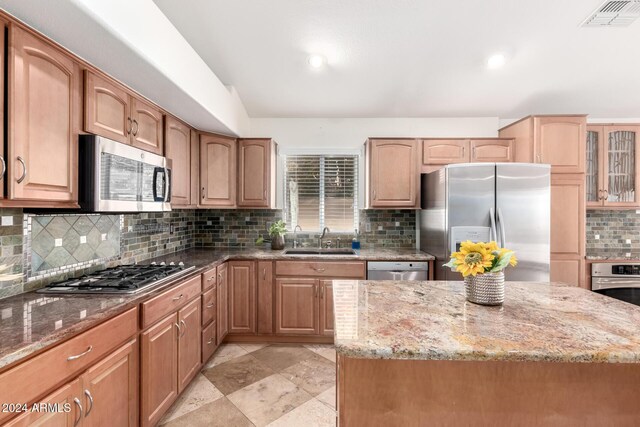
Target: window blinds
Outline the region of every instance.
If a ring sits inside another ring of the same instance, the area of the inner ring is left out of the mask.
[[[287,155],[285,159],[285,177],[284,181],[285,207],[285,216],[288,227],[292,231],[298,224],[305,232],[317,232],[328,226],[332,232],[346,231],[350,232],[358,227],[358,156],[302,155]]]

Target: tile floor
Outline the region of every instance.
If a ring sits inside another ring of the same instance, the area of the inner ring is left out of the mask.
[[[225,344],[220,348],[167,413],[160,424],[167,427],[233,426],[295,426],[320,427],[336,425],[335,402],[335,362],[336,358],[335,351],[331,345],[263,344]]]

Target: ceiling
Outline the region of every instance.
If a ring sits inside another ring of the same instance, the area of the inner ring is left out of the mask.
[[[603,0],[495,0],[473,1],[397,0],[233,0],[153,0],[224,84],[235,86],[250,117],[463,117],[484,116],[517,117],[533,113],[588,113],[593,117],[640,117],[640,20],[625,28],[581,28],[579,24],[601,4]],[[497,51],[506,52],[508,59],[503,69],[489,70],[486,66],[486,58]],[[323,54],[329,63],[323,70],[311,70],[306,59],[311,53]]]

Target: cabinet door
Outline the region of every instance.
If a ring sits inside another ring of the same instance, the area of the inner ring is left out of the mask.
[[[129,139],[132,128],[132,122],[130,116],[129,94],[125,89],[89,71],[85,71],[84,125],[84,130],[89,133],[96,134],[123,143],[129,143]]]
[[[61,411],[47,412],[34,412],[30,411],[26,412],[3,425],[5,427],[65,427],[75,427],[81,425],[84,412],[84,407],[80,398],[82,391],[81,382],[79,378],[64,385],[39,402],[58,405]],[[63,409],[69,408],[68,413]]]
[[[416,140],[371,140],[370,145],[370,194],[370,207],[403,207],[412,208],[420,206],[418,192],[420,175],[418,169],[418,144]]]
[[[141,383],[140,387],[141,399],[141,408],[140,421],[143,426],[155,425],[175,400],[178,393],[178,330],[179,326],[177,314],[171,314],[149,329],[141,334]]]
[[[216,316],[217,309],[216,305],[217,291],[215,283],[212,288],[202,294],[202,326],[206,325],[213,320],[215,320]],[[214,270],[214,274],[213,278],[216,279],[215,272],[215,267]]]
[[[207,326],[203,328],[202,333],[202,358],[201,363],[203,364],[207,362],[208,360],[214,353],[217,348],[216,331],[216,321],[213,321]]]
[[[82,375],[84,417],[83,422],[85,427],[92,426],[100,427],[106,425],[128,426],[132,427],[138,425],[138,385],[139,381],[138,366],[138,341],[134,339],[123,346],[92,367]]]
[[[586,147],[586,201],[587,207],[598,207],[603,205],[604,201],[604,189],[603,180],[604,160],[606,151],[604,149],[604,126],[587,126]]]
[[[585,196],[585,184],[583,175],[566,175],[552,174],[550,193],[551,214],[550,235],[550,250],[552,254],[558,254],[567,256],[584,257],[585,247],[585,223],[586,219]]]
[[[200,367],[201,353],[201,299],[199,296],[178,312],[180,331],[178,351],[178,393],[181,393],[191,380],[197,373]]]
[[[470,140],[471,157],[470,162],[514,162],[514,140],[510,139],[496,139],[492,140]]]
[[[10,33],[9,78],[9,92],[8,157],[7,161],[10,199],[39,200],[77,203],[78,140],[81,112],[80,88],[81,82],[79,65],[61,51],[21,29],[13,26]]]
[[[217,267],[218,274],[217,293],[217,316],[216,320],[217,328],[216,341],[219,346],[229,332],[229,307],[228,294],[229,288],[228,265],[226,263]]]
[[[258,297],[258,321],[258,334],[273,334],[273,263],[270,261],[260,261],[258,264],[258,283],[257,287]]]
[[[537,117],[534,119],[535,125],[535,163],[551,164],[552,173],[585,173],[586,117]]]
[[[200,187],[199,181],[200,177],[200,164],[199,159],[200,155],[199,146],[199,136],[196,130],[191,129],[191,167],[190,190],[190,203],[191,207],[196,207],[199,201]]]
[[[638,145],[640,126],[604,126],[603,137],[604,153],[602,170],[603,174],[604,205],[614,207],[640,207],[640,197],[637,190],[640,183],[640,175],[637,169],[640,162],[640,151]]]
[[[256,286],[255,261],[233,261],[228,264],[229,266],[229,333],[248,333],[252,334],[256,333]]]
[[[7,178],[7,168],[5,146],[5,124],[3,119],[0,123],[0,196],[0,200],[4,199],[5,195],[4,184]],[[6,62],[5,41],[6,22],[0,19],[0,81],[5,82],[5,66]],[[5,102],[0,102],[0,117],[5,117]],[[5,92],[5,84],[0,84],[0,99],[4,100]]]
[[[165,152],[167,159],[171,161],[171,206],[189,206],[191,203],[191,130],[187,125],[171,116],[167,115],[165,122]]]
[[[333,296],[333,291],[332,280],[321,280],[320,283],[320,335],[330,336],[334,336],[334,319]]]
[[[136,147],[159,155],[163,154],[164,141],[163,136],[163,114],[158,108],[147,102],[135,97],[131,97],[131,117],[132,121],[131,140],[132,145]]]
[[[553,282],[558,282],[576,286],[582,286],[583,280],[582,278],[585,272],[584,261],[579,259],[552,259],[550,262],[550,280]]]
[[[236,203],[236,163],[237,143],[235,139],[228,138],[205,134],[201,134],[200,147],[200,182],[201,188],[200,205],[222,207],[235,207]]]
[[[238,206],[245,207],[269,207],[271,174],[271,140],[257,139],[241,139],[238,143],[238,163],[239,167],[238,174]]]
[[[442,165],[458,163],[468,163],[470,160],[469,141],[465,139],[425,139],[423,142],[423,164],[430,165]]]
[[[284,335],[317,335],[319,331],[318,295],[319,291],[319,280],[315,279],[282,278],[276,280],[276,333]]]

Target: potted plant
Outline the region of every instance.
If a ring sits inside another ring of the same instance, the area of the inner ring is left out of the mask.
[[[504,269],[508,266],[514,266],[518,263],[514,252],[508,249],[499,247],[495,241],[487,242],[476,242],[466,241],[461,243],[460,251],[452,253],[450,261],[445,266],[463,274],[465,286],[466,299],[471,302],[483,305],[501,305],[504,301]]]
[[[269,233],[271,237],[271,248],[274,250],[279,250],[284,249],[285,241],[284,237],[287,231],[285,222],[282,220],[278,220],[271,225],[269,229]]]

